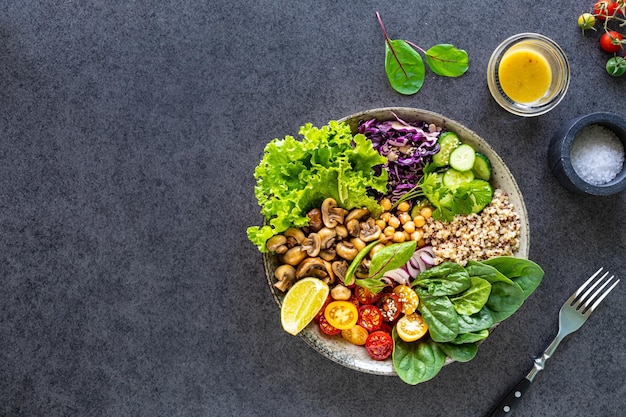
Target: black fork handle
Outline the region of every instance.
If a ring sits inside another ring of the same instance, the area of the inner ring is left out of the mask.
[[[525,377],[516,385],[502,398],[498,404],[486,417],[504,417],[511,416],[514,410],[519,404],[530,386],[531,382],[528,378]]]

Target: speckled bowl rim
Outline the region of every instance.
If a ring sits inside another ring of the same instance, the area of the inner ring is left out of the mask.
[[[394,118],[394,114],[406,121],[422,121],[435,124],[457,133],[461,140],[473,146],[478,151],[486,155],[491,160],[493,172],[492,185],[505,191],[514,205],[520,217],[521,226],[520,247],[515,256],[527,259],[529,254],[529,241],[530,235],[528,217],[522,194],[513,176],[504,162],[488,143],[474,132],[461,124],[440,114],[425,110],[405,107],[386,107],[368,110],[353,114],[339,119],[340,122],[345,122],[351,126],[352,132],[356,131],[359,121],[374,118],[381,120],[389,120]],[[322,334],[315,323],[311,323],[298,335],[305,343],[330,360],[345,367],[358,371],[371,374],[389,376],[397,376],[392,364],[391,358],[384,361],[376,361],[371,359],[363,347],[353,345],[339,337],[329,337]],[[280,309],[284,294],[273,287],[275,280],[273,272],[278,265],[278,261],[275,255],[263,253],[263,262],[267,281],[274,299]],[[449,357],[445,365],[453,362]]]
[[[595,124],[609,128],[618,136],[626,149],[626,118],[611,112],[600,111],[584,115],[571,119],[562,125],[554,134],[549,147],[549,157],[550,169],[564,187],[571,191],[581,194],[589,194],[599,196],[605,196],[615,194],[626,189],[626,164],[620,173],[612,180],[602,185],[593,185],[583,180],[575,171],[571,162],[571,147],[578,132],[585,127]]]

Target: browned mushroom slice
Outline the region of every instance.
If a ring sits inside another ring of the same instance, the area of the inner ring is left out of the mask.
[[[333,283],[335,277],[330,263],[320,258],[307,258],[299,264],[296,270],[296,278],[301,279],[305,277],[315,277],[324,280],[329,283]]]
[[[375,222],[371,217],[368,221],[361,223],[361,229],[359,237],[363,242],[370,242],[378,239],[381,235],[382,231],[380,227]]]
[[[297,246],[290,249],[280,257],[282,262],[290,265],[295,266],[301,263],[307,256],[306,252],[302,250],[302,246]]]
[[[321,240],[320,236],[316,233],[310,233],[308,237],[305,238],[302,242],[302,247],[301,245],[302,250],[306,252],[310,257],[316,257],[319,255],[321,248]]]
[[[309,218],[309,228],[314,232],[316,232],[320,230],[324,225],[323,223],[320,209],[316,208],[313,208],[315,209],[310,210],[308,214],[307,214]]]
[[[284,292],[285,292],[292,286],[295,281],[296,275],[296,270],[292,265],[284,264],[276,268],[274,274],[277,281],[274,285],[274,287]]]
[[[360,220],[369,215],[370,211],[366,208],[356,208],[352,210],[351,210],[345,218],[345,222],[356,219],[356,220]]]
[[[332,262],[331,266],[336,278],[337,279],[341,282],[343,283],[344,282],[348,267],[349,267],[348,262],[345,260],[338,261],[340,260]]]
[[[347,211],[343,208],[337,207],[336,201],[332,198],[328,198],[323,201],[321,209],[323,222],[326,227],[333,228],[339,224],[343,224],[345,216]]]
[[[351,242],[347,241],[340,241],[336,246],[336,251],[338,255],[346,260],[350,261],[354,259],[357,255],[359,251]]]
[[[368,278],[369,276],[369,272],[371,261],[367,258],[362,260],[362,261],[358,266],[356,270],[355,275],[359,278]]]
[[[331,229],[331,228],[324,227],[317,232],[321,240],[321,248],[324,249],[332,248],[335,242],[336,234],[336,228]]]
[[[320,257],[326,261],[333,261],[335,260],[337,256],[335,248],[330,248],[328,249],[322,249],[319,254]]]
[[[286,230],[283,234],[287,239],[287,246],[290,248],[301,245],[304,239],[305,239],[305,235],[303,231],[299,229],[293,227]]]

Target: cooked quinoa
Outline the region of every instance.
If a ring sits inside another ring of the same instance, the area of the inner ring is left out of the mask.
[[[520,229],[520,218],[513,205],[504,191],[496,189],[491,203],[483,209],[481,213],[462,216],[457,214],[452,222],[447,223],[429,218],[423,228],[425,241],[433,246],[435,257],[435,265],[447,261],[452,261],[464,265],[470,260],[480,261],[499,256],[511,256],[519,249]]]

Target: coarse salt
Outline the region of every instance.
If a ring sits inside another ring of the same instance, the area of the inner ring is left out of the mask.
[[[572,165],[575,171],[583,180],[592,185],[599,185],[606,184],[617,176],[622,170],[625,158],[624,153],[624,147],[620,140],[613,131],[603,126],[594,124],[582,128],[574,138],[571,148],[570,156]]]

